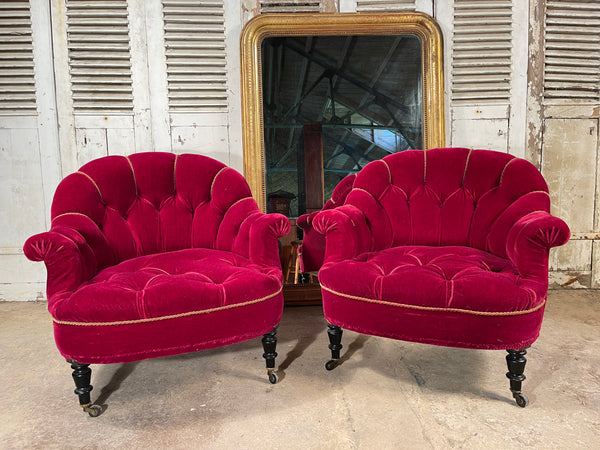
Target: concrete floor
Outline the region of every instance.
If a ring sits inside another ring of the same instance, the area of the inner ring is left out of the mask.
[[[286,308],[279,332],[279,384],[268,384],[259,339],[214,350],[123,365],[92,365],[93,399],[107,408],[99,418],[91,418],[79,409],[68,367],[54,346],[51,321],[43,303],[0,303],[0,448],[187,448],[232,449],[278,448],[282,449],[495,448],[525,447],[538,448],[600,448],[600,291],[551,291],[540,338],[529,351],[524,390],[531,402],[525,410],[517,407],[509,392],[503,351],[464,350],[407,343],[345,332],[343,364],[330,373],[323,368],[329,355],[324,321],[319,307]]]

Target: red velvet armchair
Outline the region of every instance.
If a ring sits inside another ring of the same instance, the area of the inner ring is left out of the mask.
[[[314,230],[312,222],[316,216],[320,211],[316,211],[308,214],[301,215],[296,221],[296,225],[303,230],[303,238],[302,243],[298,249],[299,266],[300,272],[306,273],[318,271],[321,267],[323,263],[325,251],[325,237],[320,233]],[[326,202],[321,211],[330,209],[334,208],[343,204],[346,197],[352,188],[353,183],[357,174],[350,174],[342,179],[333,190],[331,198]]]
[[[236,171],[209,157],[155,152],[134,154],[129,157],[109,156],[90,162],[61,182],[53,198],[51,230],[32,237],[23,246],[28,259],[45,262],[48,274],[47,285],[48,308],[53,318],[55,340],[59,351],[71,364],[80,404],[91,416],[97,416],[102,408],[90,402],[91,363],[121,363],[218,347],[263,336],[264,355],[270,382],[275,384],[276,330],[283,309],[282,278],[277,240],[289,231],[289,220],[281,215],[260,212],[243,177]]]
[[[551,215],[547,185],[538,170],[529,162],[507,154],[491,151],[456,148],[452,149],[414,150],[393,154],[365,166],[359,173],[343,205],[317,214],[313,221],[314,228],[326,237],[325,261],[319,273],[332,356],[325,366],[329,371],[339,363],[342,329],[401,340],[454,347],[507,350],[508,376],[513,396],[519,406],[525,407],[529,400],[520,392],[524,374],[526,349],[538,338],[547,297],[549,248],[567,243],[570,230],[562,220]]]

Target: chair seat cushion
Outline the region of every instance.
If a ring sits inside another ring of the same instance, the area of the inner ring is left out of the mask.
[[[55,319],[62,321],[85,322],[115,322],[157,319],[182,314],[189,314],[256,301],[276,295],[281,288],[280,274],[275,271],[265,273],[263,268],[252,263],[247,259],[231,252],[208,249],[187,249],[178,251],[149,255],[128,260],[103,270],[69,297],[57,302],[52,313]]]
[[[54,319],[57,343],[64,356],[83,362],[121,362],[197,350],[245,340],[268,332],[280,319],[282,308],[282,276],[280,271],[259,266],[232,252],[200,248],[148,255],[128,260],[103,270],[73,293],[54,302],[51,312]],[[85,345],[77,344],[84,336],[87,341]],[[127,338],[120,342],[118,334],[122,334]],[[229,323],[235,323],[233,330],[228,330]],[[155,345],[148,345],[148,340],[155,340]],[[95,347],[90,340],[98,342]],[[273,308],[273,302],[280,304]]]
[[[469,247],[454,246],[446,247],[406,246],[392,248],[377,252],[363,254],[354,259],[324,265],[318,276],[322,286],[325,316],[331,323],[360,332],[406,340],[451,346],[483,348],[506,348],[535,340],[541,323],[547,287],[544,281],[523,279],[509,260]],[[517,328],[487,330],[492,322],[496,328],[501,323],[524,321],[534,322],[533,330]]]

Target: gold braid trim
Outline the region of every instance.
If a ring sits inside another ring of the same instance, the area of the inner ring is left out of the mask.
[[[473,149],[470,149],[467,156],[465,163],[465,169],[464,167],[463,177],[461,183],[461,187],[462,185],[463,187],[466,176],[471,155]]]
[[[95,223],[90,217],[82,213],[76,212],[66,212],[68,213],[63,213],[58,215],[53,218],[52,218],[51,222],[53,222],[58,219],[65,216],[69,216],[71,215],[84,217]]]
[[[165,320],[175,319],[190,316],[204,314],[246,306],[262,302],[278,295],[282,292],[282,286],[277,292],[261,298],[242,303],[229,305],[220,307],[197,311],[193,311],[177,314],[153,318],[127,320],[125,321],[103,322],[84,322],[64,321],[53,318],[53,321],[57,324],[63,325],[84,326],[104,326],[125,325],[142,323],[155,322]]]
[[[131,170],[134,183],[136,191],[136,197],[140,196],[139,195],[139,191],[136,177],[134,168],[131,161],[128,156],[124,156],[127,161]]]
[[[384,164],[386,167],[388,174],[388,178],[389,184],[391,184],[393,183],[392,178],[391,170],[389,166],[389,165],[385,159],[381,159],[381,160]]]
[[[176,186],[176,168],[178,160],[179,155],[178,153],[175,157],[174,161],[173,170],[173,189],[174,195],[177,191]]]
[[[99,187],[95,180],[89,175],[87,173],[79,171],[77,171],[76,174],[79,174],[85,176],[95,187],[100,197],[102,203],[105,204],[104,200]]]
[[[423,149],[424,163],[424,176],[423,183],[426,184],[427,176],[427,149],[425,149],[424,151]]]
[[[210,197],[211,201],[213,197],[213,190],[217,177],[224,171],[230,168],[226,166],[224,166],[215,174],[213,179],[211,183],[210,192]]]
[[[384,305],[388,306],[401,307],[411,309],[427,311],[433,311],[454,312],[482,316],[513,316],[522,315],[534,312],[542,308],[546,303],[546,297],[541,304],[533,308],[524,311],[504,312],[491,312],[475,311],[456,308],[452,308],[430,307],[406,304],[392,302],[368,298],[341,293],[327,287],[321,284],[321,288],[336,295],[355,300]]]
[[[518,158],[514,157],[508,161],[504,167],[502,171],[500,176],[500,180],[499,184],[502,184],[504,174],[509,165],[517,160],[517,159]]]

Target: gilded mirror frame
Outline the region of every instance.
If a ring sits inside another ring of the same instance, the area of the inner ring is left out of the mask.
[[[244,174],[261,211],[266,211],[264,131],[263,127],[262,56],[261,46],[263,39],[271,37],[296,36],[369,35],[388,35],[409,34],[417,36],[421,40],[423,127],[423,149],[443,147],[445,143],[443,69],[443,46],[441,30],[433,18],[426,14],[417,12],[403,13],[386,12],[384,13],[318,13],[266,14],[257,16],[248,22],[242,31],[240,39],[241,51],[241,81],[243,158]]]

